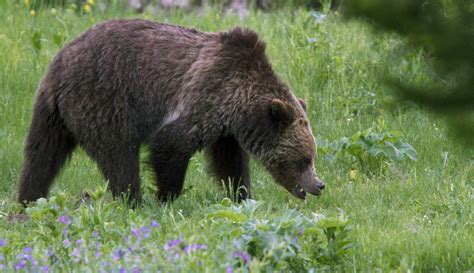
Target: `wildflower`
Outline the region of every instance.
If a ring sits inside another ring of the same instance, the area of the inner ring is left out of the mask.
[[[6,245],[6,240],[2,239],[0,239],[0,247],[2,247]]]
[[[125,254],[125,251],[120,248],[118,250],[114,251],[113,257],[112,255],[113,260],[117,261],[123,258]]]
[[[135,268],[133,271],[133,273],[141,273],[142,272],[140,268]]]
[[[22,259],[24,260],[22,260],[14,265],[14,269],[17,271],[21,270],[22,269],[26,268],[26,260]]]
[[[159,227],[159,223],[157,221],[153,220],[151,223],[151,226],[155,228],[158,227]]]
[[[233,258],[239,258],[243,260],[244,260],[245,263],[248,264],[250,263],[250,258],[251,258],[249,254],[245,252],[239,251],[237,252],[235,252],[233,256],[235,257]]]
[[[28,0],[24,0],[23,2],[25,6],[28,6],[30,3],[30,1]]]
[[[88,3],[86,3],[83,7],[84,12],[89,13],[92,11],[92,6]]]
[[[316,22],[319,23],[323,22],[326,18],[326,15],[322,13],[318,12],[313,12],[312,15]]]
[[[69,246],[70,242],[69,239],[65,239],[63,240],[63,244],[65,247]]]
[[[142,233],[144,238],[148,238],[150,237],[151,229],[148,227],[142,227],[141,230]]]
[[[49,273],[50,271],[50,267],[45,265],[46,266],[41,266],[41,271],[45,273]]]
[[[137,237],[138,239],[140,236],[140,230],[136,228],[133,228],[131,232],[133,236]]]
[[[69,225],[71,221],[69,217],[66,215],[62,215],[58,217],[57,221],[66,225]]]
[[[185,246],[183,250],[185,254],[189,254],[191,252],[198,250],[202,250],[207,249],[207,246],[203,244],[193,244]]]
[[[76,245],[80,245],[84,242],[83,241],[82,239],[78,239],[77,241],[76,239]]]
[[[99,236],[98,232],[94,230],[92,233],[92,237],[97,238]]]
[[[50,248],[49,247],[46,251],[45,249],[46,255],[48,257],[52,257],[54,255],[54,251]]]
[[[32,17],[36,16],[36,11],[35,10],[31,10],[29,13],[30,16]]]
[[[76,247],[76,249],[75,247],[71,253],[71,256],[75,259],[73,259],[76,263],[80,261],[80,249]]]
[[[226,273],[233,273],[233,269],[232,266],[227,266],[226,271]]]
[[[53,16],[57,15],[58,12],[57,11],[55,8],[53,8],[50,10],[50,14]]]
[[[349,176],[351,180],[356,180],[358,175],[358,174],[357,170],[353,170],[349,171]]]
[[[38,263],[33,257],[31,253],[32,252],[32,248],[30,247],[25,247],[23,251],[23,253],[21,253],[18,255],[18,259],[21,259],[25,261],[25,262],[29,261],[31,265],[36,266],[38,265]]]
[[[179,239],[174,239],[176,240],[171,240],[167,242],[168,243],[164,246],[164,250],[168,251],[169,252],[176,246],[180,245],[183,242]]]

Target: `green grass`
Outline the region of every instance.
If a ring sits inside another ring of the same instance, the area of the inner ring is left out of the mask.
[[[231,265],[235,272],[284,271],[388,271],[461,272],[474,270],[474,178],[472,150],[468,150],[452,141],[450,132],[444,120],[412,105],[396,101],[381,75],[386,74],[414,83],[427,82],[433,76],[421,53],[406,46],[403,39],[394,35],[375,33],[362,22],[344,21],[336,14],[331,14],[321,23],[316,22],[309,12],[301,10],[282,10],[271,13],[253,13],[242,21],[233,16],[224,17],[212,8],[200,14],[175,11],[165,14],[143,14],[138,17],[196,28],[205,31],[223,31],[237,25],[251,27],[260,33],[267,43],[267,51],[275,70],[291,87],[296,94],[307,101],[312,128],[318,142],[337,140],[371,128],[378,132],[398,131],[400,140],[412,145],[418,153],[418,161],[386,162],[389,168],[368,175],[346,155],[340,155],[334,161],[318,160],[316,168],[327,185],[322,197],[309,197],[304,203],[292,197],[281,187],[277,186],[258,163],[252,162],[253,194],[261,204],[253,213],[247,212],[254,202],[229,207],[223,190],[206,175],[204,158],[199,154],[192,159],[185,182],[186,191],[175,203],[164,205],[154,200],[152,174],[142,163],[144,203],[133,211],[115,200],[104,190],[105,184],[95,165],[81,150],[77,150],[71,161],[56,180],[50,196],[56,196],[50,203],[44,202],[28,210],[30,221],[8,220],[9,216],[17,214],[20,210],[14,199],[22,160],[23,144],[30,121],[35,90],[51,59],[65,43],[96,23],[110,18],[130,18],[138,16],[119,10],[82,15],[66,10],[58,10],[54,16],[48,8],[37,12],[35,16],[30,16],[28,6],[0,1],[0,153],[0,239],[6,240],[5,246],[0,246],[0,270],[12,270],[25,254],[24,247],[32,247],[33,257],[42,265],[47,265],[56,271],[118,271],[118,264],[129,269],[140,267],[145,270],[224,272]],[[118,261],[111,259],[114,251],[137,243],[133,228],[149,227],[154,219],[161,225],[152,229],[149,238],[142,238],[139,249]],[[197,249],[186,256],[179,250],[164,250],[164,246],[172,239],[182,239],[181,246],[194,243],[207,245],[207,249]],[[83,191],[97,194],[90,203],[77,205]],[[56,221],[61,214],[71,217],[67,235],[61,232],[66,225]],[[253,255],[248,265],[239,255],[239,250]],[[324,215],[333,225],[319,221],[313,214]],[[311,230],[315,231],[297,235],[296,228]],[[73,254],[75,247],[81,251],[77,263]],[[336,231],[336,241],[327,238],[332,231]],[[84,240],[83,246],[73,244],[79,237]],[[180,252],[179,258],[168,257],[174,251]],[[298,237],[298,243],[289,240],[289,235]],[[45,253],[49,249],[55,253],[51,258]],[[65,238],[71,239],[71,245],[63,244]],[[98,238],[91,235],[93,231],[99,232]],[[296,255],[289,255],[296,249]]]

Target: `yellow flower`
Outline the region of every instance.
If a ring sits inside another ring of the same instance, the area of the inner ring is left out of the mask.
[[[25,6],[28,6],[30,3],[30,1],[28,0],[24,0],[23,2]]]
[[[351,180],[356,180],[358,174],[357,170],[352,170],[350,171],[349,172],[349,176]]]
[[[53,7],[50,11],[50,14],[54,16],[57,15],[57,10],[54,8]]]
[[[86,3],[83,7],[84,12],[89,13],[92,11],[92,6],[88,3]]]
[[[93,0],[87,0],[86,3],[91,5],[92,6],[93,6],[95,1]]]
[[[36,16],[36,11],[35,10],[31,10],[29,13],[29,15],[33,17]]]

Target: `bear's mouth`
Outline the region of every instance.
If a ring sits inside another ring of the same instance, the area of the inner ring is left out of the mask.
[[[306,192],[299,184],[295,184],[295,185],[290,191],[294,196],[300,199],[304,200],[306,197],[307,190]],[[307,191],[313,195],[318,196],[322,195],[321,194],[321,191],[318,189],[311,189],[311,191]]]
[[[300,199],[304,199],[303,200],[306,198],[306,192],[297,184],[292,188],[291,192],[294,196]]]

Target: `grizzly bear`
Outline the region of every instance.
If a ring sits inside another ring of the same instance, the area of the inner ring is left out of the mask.
[[[249,154],[260,161],[276,181],[296,197],[304,199],[307,192],[318,196],[325,185],[315,174],[316,145],[309,125],[304,102],[296,98],[287,85],[275,75],[265,53],[265,43],[250,29],[235,28],[227,32],[213,33],[142,20],[112,20],[94,26],[65,46],[54,58],[37,91],[32,120],[24,151],[24,162],[19,185],[18,201],[25,203],[47,196],[51,183],[78,144],[98,165],[114,197],[125,195],[131,200],[140,200],[139,159],[140,145],[147,144],[150,151],[150,164],[154,172],[157,186],[157,198],[163,201],[175,199],[181,193],[189,160],[196,151],[204,150],[209,158],[212,173],[227,186],[228,194],[241,200],[250,197]]]

